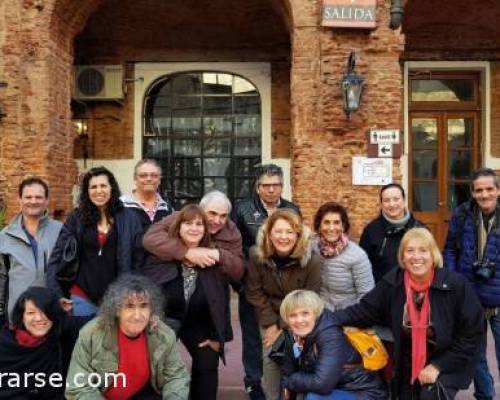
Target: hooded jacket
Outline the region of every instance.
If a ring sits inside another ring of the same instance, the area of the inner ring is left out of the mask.
[[[289,263],[279,268],[272,258],[265,258],[263,250],[263,238],[262,231],[259,232],[256,245],[250,249],[250,259],[246,289],[247,300],[255,307],[259,324],[264,328],[276,324],[283,328],[287,325],[280,318],[279,309],[283,298],[292,291],[298,289],[308,289],[319,293],[321,277],[320,276],[321,260],[319,256],[313,253],[313,244],[311,231],[305,226],[303,233],[306,243],[304,251],[300,259],[291,259]]]
[[[45,286],[45,276],[48,262],[63,224],[45,215],[40,220],[38,230],[35,238],[37,242],[37,258],[36,263],[31,244],[22,225],[22,214],[18,214],[9,225],[0,232],[0,255],[0,274],[0,315],[5,314],[6,310],[10,314],[19,296],[30,286]]]
[[[312,332],[306,336],[302,352],[299,358],[294,358],[291,346],[286,347],[283,368],[282,386],[296,393],[311,393],[327,395],[335,389],[349,391],[358,400],[379,400],[387,397],[385,389],[379,373],[366,370],[362,366],[361,356],[347,341],[341,328],[335,325],[331,311],[325,309],[319,317]]]

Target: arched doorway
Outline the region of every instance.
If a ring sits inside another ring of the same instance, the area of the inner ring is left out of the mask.
[[[179,208],[186,203],[199,201],[203,194],[211,190],[216,189],[226,193],[232,201],[248,196],[252,192],[253,182],[253,169],[261,162],[261,98],[256,86],[243,77],[228,72],[200,71],[189,71],[162,76],[151,85],[144,98],[142,144],[142,157],[156,159],[163,168],[162,194],[173,202],[175,207]]]

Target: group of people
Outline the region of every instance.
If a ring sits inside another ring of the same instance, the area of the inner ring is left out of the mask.
[[[19,385],[0,384],[0,398],[206,399],[217,398],[219,360],[224,361],[224,344],[233,339],[230,314],[230,287],[238,293],[245,389],[251,400],[287,400],[304,396],[306,400],[381,399],[451,399],[474,379],[476,399],[493,399],[493,381],[486,362],[486,321],[490,321],[500,353],[500,277],[494,273],[500,264],[500,186],[495,172],[489,169],[476,170],[471,181],[471,200],[453,211],[443,257],[431,233],[406,209],[404,187],[392,182],[380,190],[380,215],[364,228],[359,245],[349,238],[350,224],[347,209],[335,201],[322,204],[313,217],[312,231],[304,222],[298,206],[282,198],[283,171],[273,163],[258,167],[254,195],[234,205],[220,191],[207,192],[198,205],[190,204],[176,211],[158,194],[162,168],[153,160],[141,160],[134,169],[135,192],[122,196],[113,173],[103,167],[91,168],[82,178],[78,206],[62,224],[47,215],[49,187],[37,177],[25,179],[19,189],[21,211],[0,234],[0,314],[5,322],[0,338],[0,373],[32,374]],[[344,336],[342,326],[375,327],[385,341],[392,359],[384,372],[364,369],[362,357]],[[36,373],[64,376],[65,385],[37,385]],[[177,351],[176,339],[180,339],[192,358],[190,375]]]

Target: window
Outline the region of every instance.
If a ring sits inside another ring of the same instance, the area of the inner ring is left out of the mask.
[[[163,168],[162,194],[174,202],[175,207],[179,208],[188,203],[196,202],[207,192],[214,189],[222,190],[233,201],[250,195],[253,187],[253,173],[255,166],[261,162],[261,99],[256,87],[249,81],[237,75],[217,72],[185,72],[162,77],[154,83],[146,95],[144,107],[143,157],[156,159]]]

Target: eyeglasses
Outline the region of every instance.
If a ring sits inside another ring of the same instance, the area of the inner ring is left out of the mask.
[[[137,176],[138,177],[141,179],[145,179],[149,178],[156,179],[161,178],[161,175],[157,173],[138,173]]]
[[[259,184],[259,186],[266,190],[273,189],[277,189],[282,187],[282,183],[273,183],[269,184]]]

